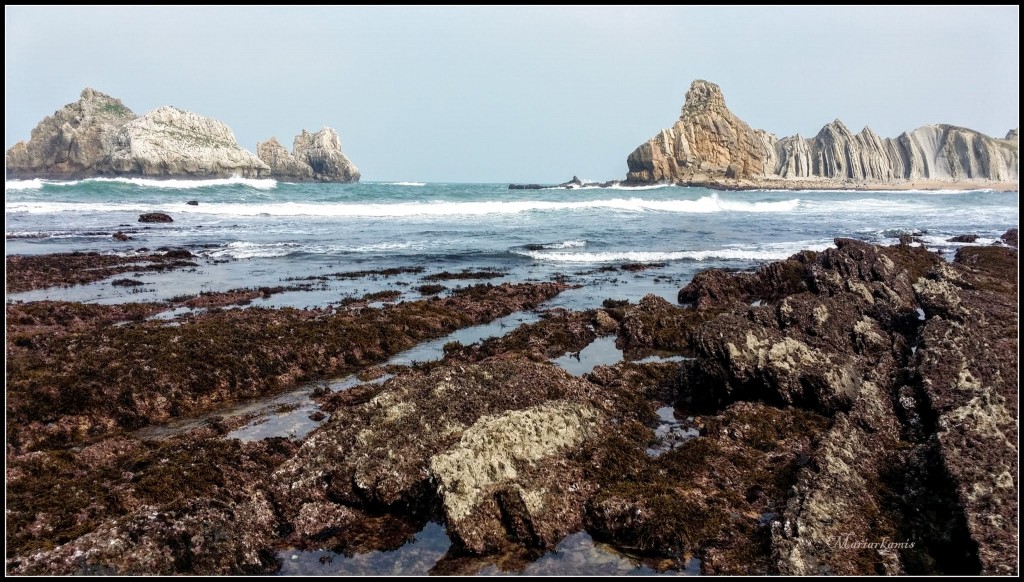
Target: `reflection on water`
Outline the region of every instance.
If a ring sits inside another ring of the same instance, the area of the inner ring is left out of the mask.
[[[655,458],[677,447],[686,441],[699,436],[699,431],[691,425],[694,417],[688,417],[684,420],[676,419],[674,406],[665,406],[656,410],[659,417],[660,424],[655,430],[657,441],[652,447],[647,449],[647,454]]]
[[[450,548],[451,544],[443,525],[429,522],[410,542],[393,551],[376,551],[348,556],[328,551],[281,551],[278,556],[282,563],[280,575],[427,575]],[[529,564],[521,571],[506,571],[484,558],[480,559],[480,569],[472,573],[479,575],[677,575],[699,575],[701,560],[693,558],[688,561],[685,568],[659,572],[639,559],[627,556],[602,543],[597,543],[587,532],[578,532],[563,539],[555,549]]]
[[[534,312],[517,312],[485,324],[460,329],[442,338],[422,343],[391,358],[387,363],[391,365],[409,365],[415,362],[430,362],[442,359],[444,345],[451,342],[458,342],[464,345],[468,345],[479,342],[491,337],[502,336],[521,325],[536,323],[541,318]]]
[[[613,365],[623,360],[623,352],[615,346],[616,336],[605,336],[595,340],[578,353],[569,353],[551,361],[573,375],[578,376],[592,372],[597,365]]]
[[[212,421],[251,415],[254,419],[243,426],[228,433],[227,437],[248,441],[277,437],[303,438],[323,422],[326,416],[315,415],[320,409],[310,396],[312,385],[305,385],[295,390],[269,397],[261,397],[227,404],[217,409],[195,417],[178,419],[163,425],[145,427],[135,433],[139,438],[154,439],[166,438],[208,425]],[[517,312],[489,323],[461,329],[439,339],[422,343],[391,358],[387,363],[394,365],[408,365],[414,362],[436,361],[443,357],[443,346],[450,342],[457,341],[468,345],[490,337],[503,335],[518,326],[539,321],[539,316],[532,312]],[[334,392],[348,389],[360,383],[355,374],[328,383],[328,388]],[[388,374],[370,382],[376,384],[383,383],[393,376]],[[321,419],[317,420],[310,419],[310,414]]]
[[[447,553],[451,543],[442,526],[436,523],[430,523],[409,542],[394,551],[376,551],[348,556],[328,551],[284,551],[277,554],[283,565],[278,574],[285,575],[426,575],[436,562]]]

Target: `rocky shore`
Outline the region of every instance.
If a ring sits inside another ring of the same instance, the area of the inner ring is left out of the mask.
[[[539,306],[568,287],[560,281],[472,286],[438,297],[374,307],[369,301],[318,309],[218,309],[251,296],[242,290],[204,297],[207,310],[170,321],[150,318],[167,304],[90,305],[56,302],[7,304],[7,572],[14,574],[270,574],[281,569],[280,551],[327,550],[344,555],[399,548],[430,522],[441,523],[452,544],[431,571],[439,574],[521,569],[575,532],[586,531],[595,539],[658,569],[679,569],[696,562],[704,574],[1018,574],[1017,230],[994,246],[962,246],[952,262],[912,243],[883,247],[843,238],[825,252],[805,251],[750,272],[703,271],[679,291],[678,306],[652,295],[636,303],[608,301],[587,311],[545,310],[539,320],[477,344],[448,343],[438,362],[386,365],[392,354],[450,331]],[[307,436],[243,441],[227,436],[238,421],[217,417],[170,438],[141,438],[136,428],[205,413],[227,402],[309,385],[321,424]],[[105,256],[8,258],[8,289],[89,280],[88,268],[120,269]],[[573,376],[551,360],[612,339],[628,359]],[[357,373],[362,381],[345,390],[314,390],[317,381],[345,373]]]
[[[87,87],[78,101],[67,105],[41,121],[33,130],[29,140],[19,142],[6,151],[6,178],[25,179],[39,178],[69,180],[105,176],[202,179],[238,177],[251,178],[270,178],[288,181],[354,182],[360,179],[359,169],[343,154],[337,132],[327,127],[313,134],[304,131],[295,139],[294,152],[290,153],[274,139],[257,145],[258,156],[240,146],[230,128],[218,120],[169,106],[161,107],[139,116],[117,99]]]

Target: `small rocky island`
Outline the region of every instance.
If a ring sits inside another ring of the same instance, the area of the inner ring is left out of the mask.
[[[7,178],[78,179],[103,176],[206,179],[238,176],[248,178],[270,178],[288,181],[353,182],[360,179],[359,169],[343,154],[337,131],[327,127],[313,134],[304,130],[296,137],[291,154],[273,138],[257,146],[258,156],[240,146],[230,128],[218,120],[166,105],[139,116],[117,99],[87,87],[78,101],[68,104],[38,124],[27,142],[21,141],[6,151]]]
[[[1017,129],[1010,130],[1004,139],[996,139],[970,129],[945,124],[924,126],[893,138],[881,138],[867,127],[855,135],[839,119],[828,124],[814,137],[789,136],[780,139],[767,131],[752,128],[728,109],[720,86],[703,80],[695,80],[690,87],[678,121],[634,150],[628,157],[627,183],[640,184],[671,182],[686,186],[706,186],[728,189],[967,189],[988,188],[1017,191],[1019,161]]]

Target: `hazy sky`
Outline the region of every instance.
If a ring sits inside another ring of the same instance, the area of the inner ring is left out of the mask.
[[[300,129],[337,128],[345,151],[368,180],[561,182],[575,174],[588,179],[623,178],[627,154],[677,119],[690,81],[700,77],[722,85],[730,109],[750,124],[780,135],[814,135],[824,124],[838,117],[856,132],[866,124],[885,137],[929,123],[953,123],[1001,137],[1019,122],[1019,7],[910,8],[594,7],[417,8],[371,7],[58,8],[5,7],[5,145],[28,138],[37,121],[75,99],[86,85],[113,95],[140,114],[162,105],[173,105],[225,121],[248,150],[272,135],[289,146]]]

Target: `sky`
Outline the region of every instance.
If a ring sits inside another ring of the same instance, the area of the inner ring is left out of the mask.
[[[688,86],[698,77],[721,85],[729,108],[752,126],[783,135],[811,135],[837,117],[855,132],[867,125],[885,137],[931,123],[960,124],[1000,138],[1019,123],[1019,6],[987,7],[286,7],[5,7],[5,12],[5,148],[25,138],[42,118],[74,100],[87,85],[118,98],[139,114],[167,104],[216,118],[230,125],[242,146],[254,152],[257,143],[274,135],[287,146],[302,129],[336,128],[344,150],[368,181],[563,182],[575,175],[592,180],[623,178],[629,152],[677,120]]]

